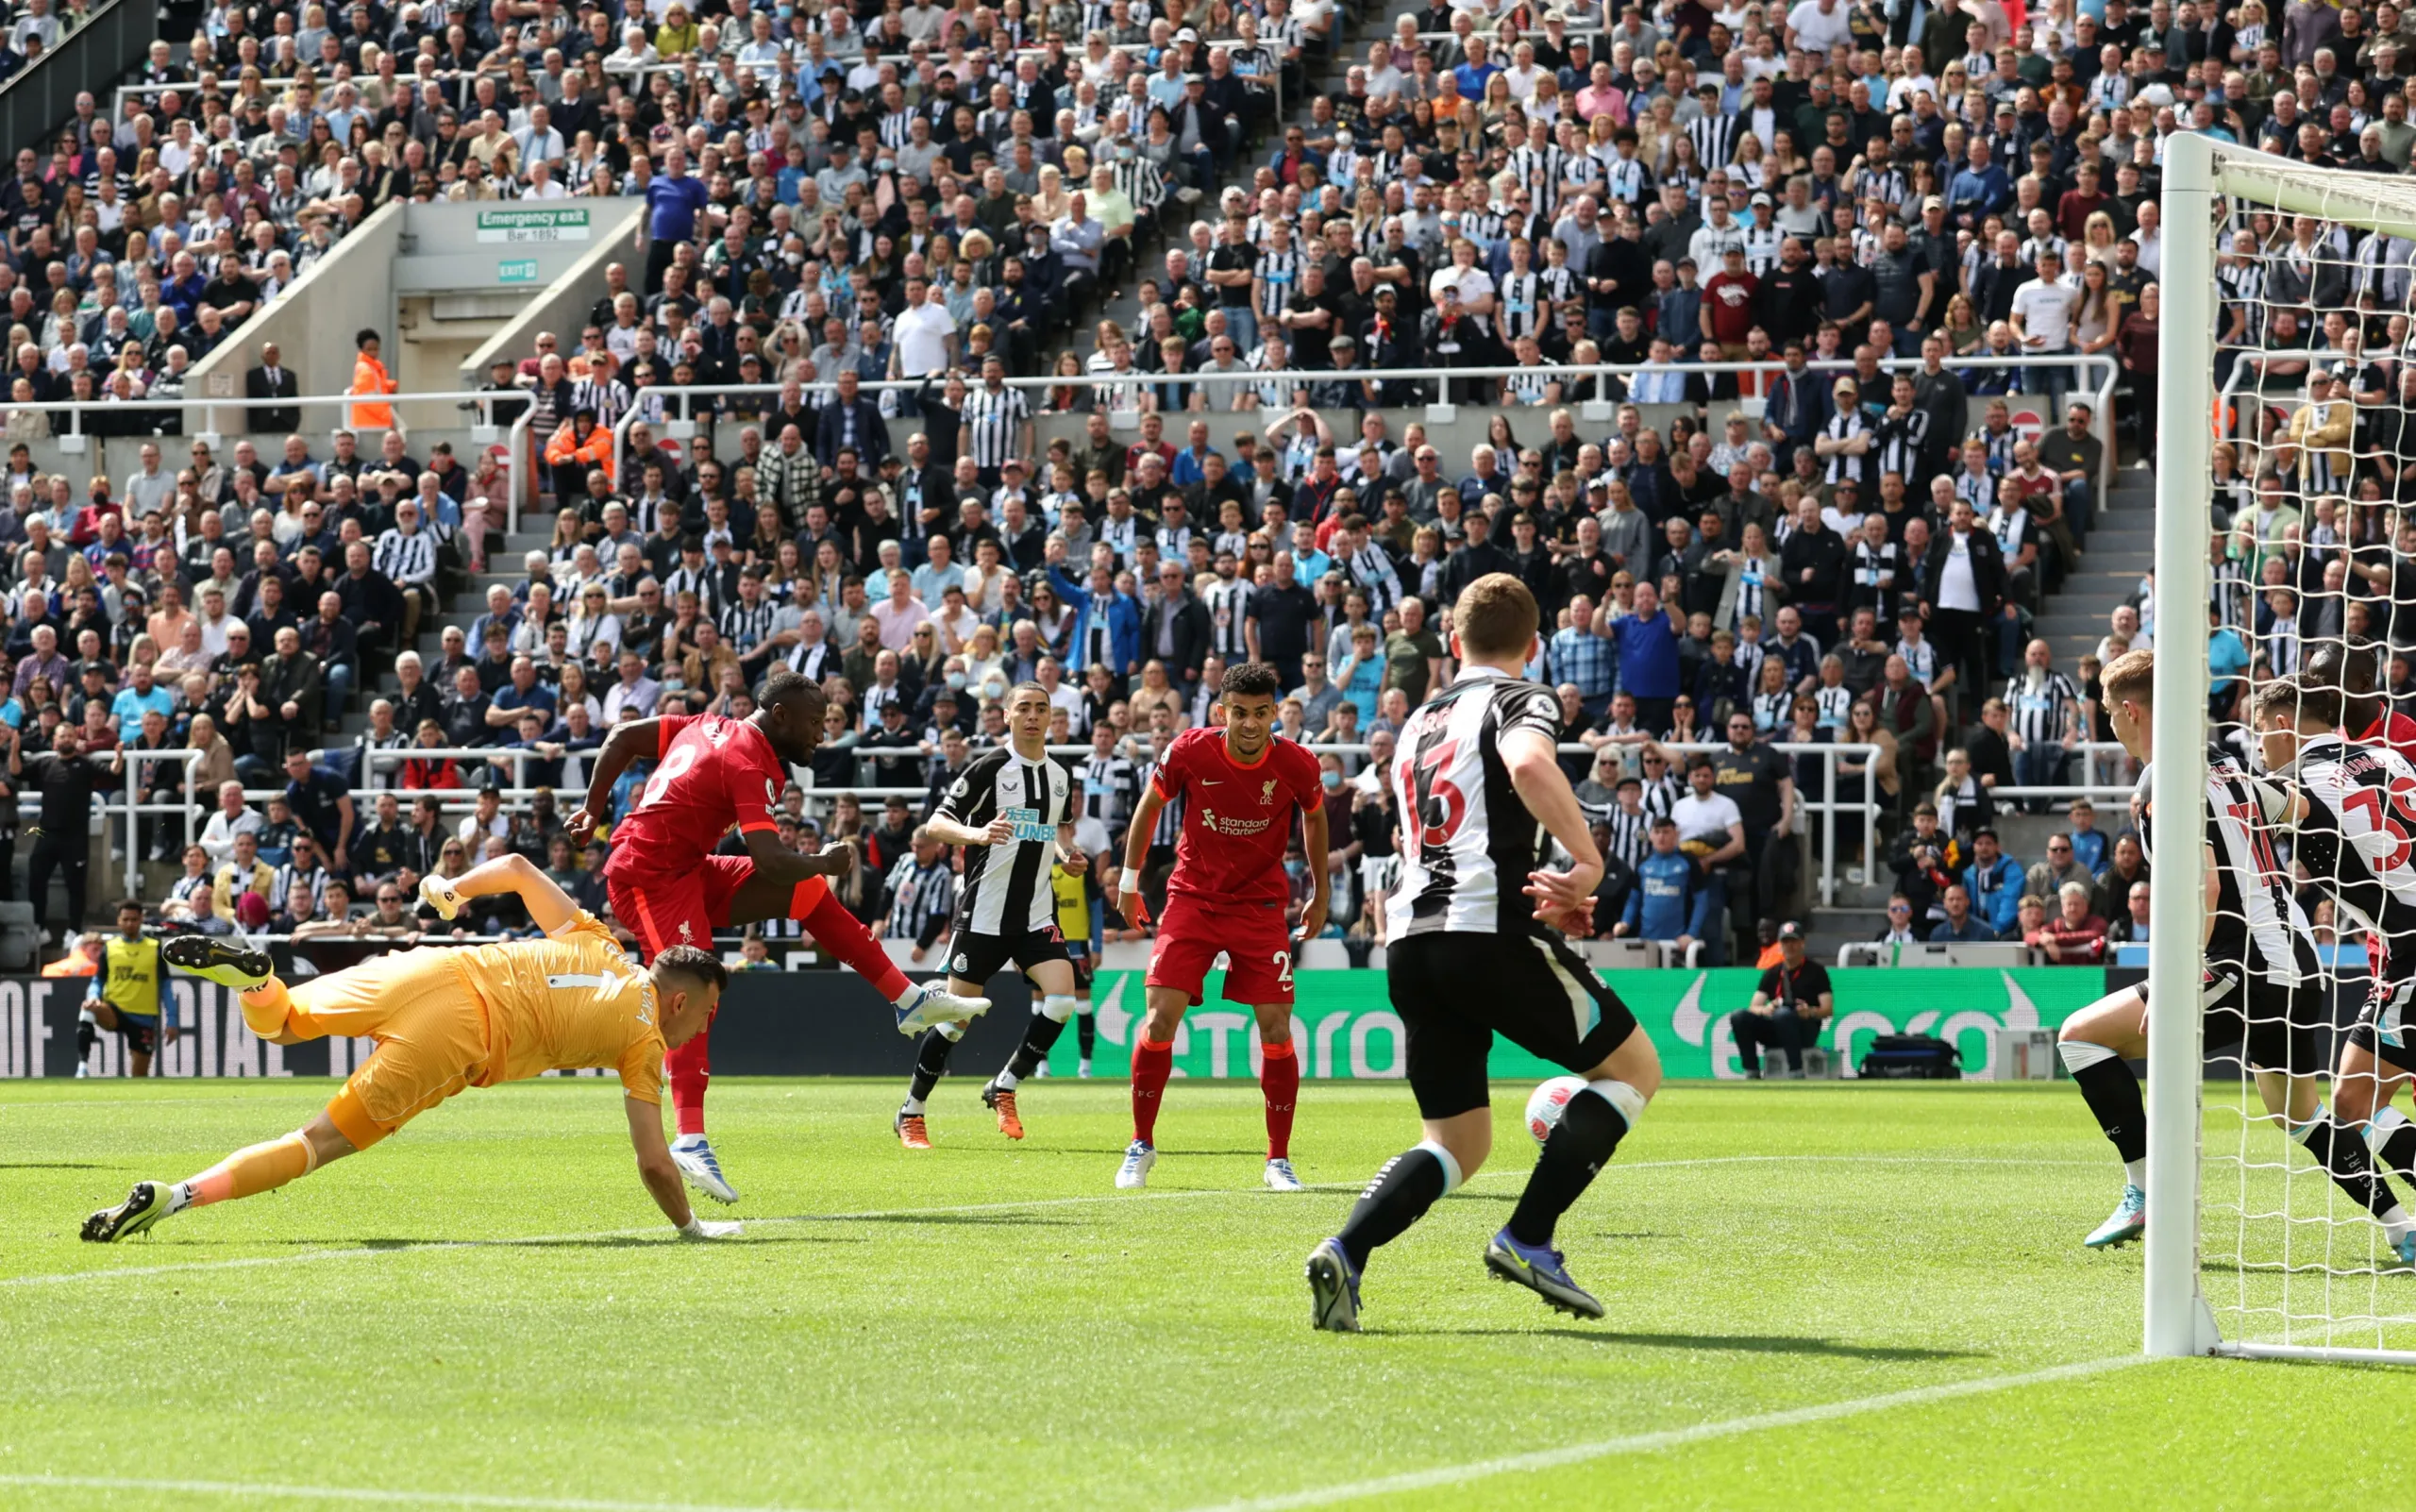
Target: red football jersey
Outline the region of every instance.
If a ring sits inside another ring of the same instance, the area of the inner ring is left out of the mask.
[[[2356,737],[2359,742],[2371,745],[2378,742],[2389,746],[2412,762],[2416,762],[2416,720],[2387,706],[2383,716],[2371,728]]]
[[[1322,780],[1318,760],[1297,743],[1276,738],[1255,764],[1243,765],[1229,757],[1222,728],[1201,727],[1178,735],[1152,775],[1152,784],[1163,799],[1185,798],[1175,868],[1167,890],[1212,903],[1289,901],[1289,888],[1283,864],[1296,810],[1323,802]]]
[[[660,720],[660,761],[630,813],[612,832],[609,875],[683,875],[695,870],[734,823],[744,832],[775,827],[774,815],[788,775],[765,734],[747,722],[713,715],[682,715]]]

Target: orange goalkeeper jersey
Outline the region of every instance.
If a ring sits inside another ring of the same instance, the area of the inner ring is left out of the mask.
[[[615,1068],[629,1096],[660,1104],[664,1050],[651,980],[595,916],[582,911],[570,925],[541,942],[521,941],[464,949],[455,962],[487,1006],[490,1054],[477,1085],[532,1078],[553,1068]]]

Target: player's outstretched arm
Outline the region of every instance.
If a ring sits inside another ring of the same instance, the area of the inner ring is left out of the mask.
[[[1536,900],[1538,916],[1546,923],[1570,933],[1584,933],[1589,926],[1593,894],[1603,875],[1603,865],[1565,772],[1559,766],[1553,742],[1536,730],[1519,729],[1503,735],[1499,749],[1515,790],[1527,808],[1573,860],[1568,872],[1532,871],[1525,893]]]
[[[457,898],[465,899],[516,893],[526,907],[533,923],[549,935],[572,922],[579,912],[578,905],[527,857],[515,853],[484,862],[450,882],[450,889]]]
[[[829,843],[818,852],[807,855],[791,849],[780,840],[777,831],[767,826],[745,832],[744,840],[758,875],[780,886],[792,888],[807,880],[819,877],[845,877],[853,869],[857,860],[854,845],[844,840]]]
[[[625,1099],[625,1106],[640,1175],[659,1207],[683,1237],[695,1239],[717,1238],[737,1235],[741,1224],[731,1221],[707,1223],[696,1219],[686,1198],[683,1182],[663,1136],[662,1109],[659,1105],[632,1097]]]
[[[662,748],[661,719],[650,718],[625,722],[614,727],[597,753],[585,800],[569,817],[566,830],[574,847],[581,847],[611,813],[611,798],[615,782],[633,762],[657,758]]]

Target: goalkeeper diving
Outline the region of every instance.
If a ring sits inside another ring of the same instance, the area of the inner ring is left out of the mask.
[[[271,1191],[379,1141],[461,1089],[531,1078],[552,1069],[609,1067],[618,1072],[640,1178],[680,1236],[698,1240],[736,1235],[739,1223],[696,1220],[664,1136],[661,1104],[665,1052],[702,1030],[729,979],[722,962],[703,949],[665,947],[646,968],[629,960],[604,925],[578,906],[533,865],[517,854],[484,863],[451,882],[430,876],[422,894],[443,917],[451,918],[468,899],[516,893],[545,938],[474,948],[420,949],[388,955],[288,988],[262,951],[209,936],[181,936],[163,947],[168,963],[239,991],[244,1020],[260,1037],[284,1046],[331,1035],[372,1037],[378,1047],[319,1115],[281,1138],[245,1148],[186,1181],[140,1181],[123,1203],[90,1215],[80,1230],[85,1241],[114,1242],[190,1208]]]

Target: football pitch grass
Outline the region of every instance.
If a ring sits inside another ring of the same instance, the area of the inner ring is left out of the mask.
[[[1401,1084],[1309,1084],[1294,1148],[1308,1194],[1262,1191],[1261,1102],[1252,1084],[1174,1083],[1147,1193],[1110,1189],[1129,1122],[1122,1083],[1042,1081],[1026,1089],[1024,1144],[997,1134],[967,1075],[942,1084],[929,1153],[901,1151],[888,1131],[898,1082],[717,1081],[710,1102],[716,1147],[743,1194],[744,1237],[713,1246],[677,1243],[635,1180],[614,1083],[554,1079],[460,1096],[385,1144],[275,1194],[185,1214],[116,1248],[80,1244],[77,1222],[143,1178],[176,1179],[308,1119],[332,1083],[0,1084],[0,1507],[277,1506],[887,1508],[2177,1505],[2299,1507],[2405,1476],[2384,1436],[2340,1431],[2416,1389],[2416,1376],[2389,1368],[2139,1360],[2141,1252],[2085,1252],[2078,1242],[2119,1195],[2119,1168],[2071,1086],[1670,1085],[1560,1230],[1573,1273],[1607,1304],[1602,1322],[1578,1323],[1485,1276],[1479,1256],[1533,1163],[1519,1085],[1497,1084],[1495,1160],[1369,1268],[1362,1337],[1313,1333],[1300,1264],[1379,1163],[1417,1138]]]

